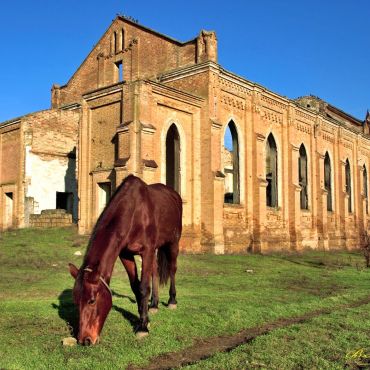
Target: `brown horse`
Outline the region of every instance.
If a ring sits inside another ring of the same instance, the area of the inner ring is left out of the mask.
[[[151,306],[155,311],[158,307],[158,291],[157,272],[161,284],[165,284],[170,276],[169,300],[168,305],[173,309],[176,305],[175,275],[177,266],[177,259],[182,228],[182,201],[180,196],[172,189],[162,184],[147,185],[140,179],[130,174],[118,188],[96,223],[82,266],[79,270],[73,265],[69,264],[70,273],[76,279],[73,291],[74,302],[79,307],[79,332],[78,337],[79,343],[88,345],[97,343],[106,318],[112,306],[112,295],[109,285],[115,260],[119,257],[127,272],[131,286],[136,298],[140,318],[136,335],[141,336],[148,334],[148,300],[150,292],[150,278],[153,277],[153,288]],[[142,265],[141,279],[139,281],[134,255],[141,255]]]

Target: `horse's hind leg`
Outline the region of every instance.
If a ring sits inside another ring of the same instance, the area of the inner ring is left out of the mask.
[[[152,291],[151,302],[149,306],[149,312],[152,313],[156,313],[158,310],[159,299],[158,288],[159,283],[158,280],[158,270],[157,259],[155,255],[153,261],[152,282]]]
[[[174,309],[177,307],[176,294],[175,280],[175,276],[177,269],[177,258],[179,251],[179,246],[178,242],[177,242],[170,245],[169,256],[169,266],[170,284],[169,295],[168,308],[170,309]]]

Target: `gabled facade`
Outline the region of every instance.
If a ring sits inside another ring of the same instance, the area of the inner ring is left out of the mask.
[[[370,227],[368,204],[370,140],[368,118],[362,122],[314,96],[290,100],[225,70],[217,62],[217,39],[214,32],[203,31],[195,39],[182,43],[118,16],[66,85],[54,85],[52,91],[52,111],[74,114],[78,123],[78,138],[76,142],[78,190],[78,225],[80,233],[89,233],[113,191],[127,174],[136,174],[149,183],[162,182],[174,187],[182,196],[184,208],[182,250],[188,252],[236,253],[240,252],[313,248],[355,248],[361,246]],[[230,134],[231,143],[225,144],[225,132]]]

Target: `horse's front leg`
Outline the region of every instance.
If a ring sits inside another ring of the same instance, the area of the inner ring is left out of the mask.
[[[148,303],[150,291],[150,279],[152,275],[154,255],[154,249],[152,250],[146,250],[142,255],[142,267],[140,287],[140,292],[141,298],[138,307],[140,318],[140,322],[136,334],[139,337],[145,336],[149,333],[148,326],[149,321],[148,312]]]
[[[152,281],[152,292],[151,301],[149,307],[149,312],[152,313],[156,313],[158,310],[159,298],[158,289],[159,291],[158,272],[158,268],[156,254],[153,259]]]
[[[132,290],[135,295],[136,300],[138,305],[140,304],[141,295],[140,294],[140,282],[138,278],[137,268],[135,260],[133,255],[125,251],[122,251],[119,256],[121,260],[121,261],[125,268],[128,275],[131,287]]]

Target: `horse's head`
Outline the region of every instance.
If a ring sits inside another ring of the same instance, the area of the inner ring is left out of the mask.
[[[71,274],[75,279],[75,283],[73,291],[73,298],[76,305],[79,309],[79,329],[78,340],[80,344],[89,345],[99,343],[99,336],[107,316],[112,306],[112,295],[109,287],[105,281],[96,270],[87,267],[87,268],[78,270],[73,264],[69,264],[69,269]]]

